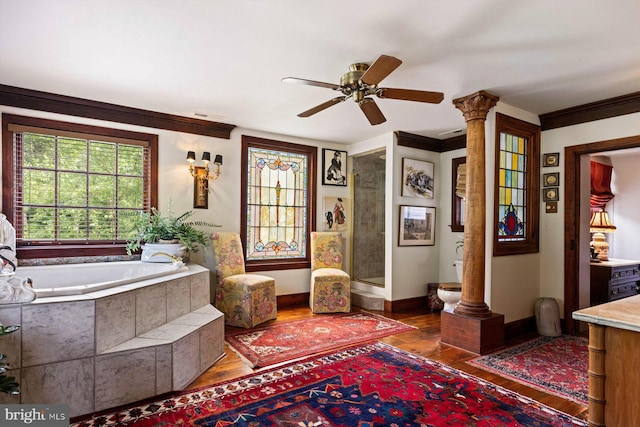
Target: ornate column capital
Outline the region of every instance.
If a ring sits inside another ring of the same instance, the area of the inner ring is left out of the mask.
[[[481,119],[484,121],[489,110],[497,104],[499,97],[490,94],[482,90],[467,96],[455,99],[453,101],[454,106],[462,112],[464,117],[467,122],[471,120]]]

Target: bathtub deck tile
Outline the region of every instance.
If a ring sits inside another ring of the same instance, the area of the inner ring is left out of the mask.
[[[170,321],[190,312],[191,310],[191,299],[190,282],[189,277],[178,279],[167,282],[167,321]]]
[[[96,352],[101,353],[108,349],[135,337],[136,320],[135,317],[135,296],[134,292],[123,292],[109,297],[102,298],[96,301]]]
[[[156,346],[156,389],[155,394],[159,395],[173,390],[172,367],[173,361],[172,356],[172,346],[169,345]]]
[[[53,303],[62,303],[80,301],[92,301],[95,299],[89,294],[83,294],[79,295],[58,296],[38,298],[30,303],[28,305],[39,305]]]
[[[98,411],[143,399],[154,395],[155,391],[156,348],[146,348],[137,350],[97,356],[95,363],[95,410]]]
[[[173,343],[170,339],[165,339],[145,338],[137,337],[132,339],[108,349],[99,354],[101,355],[144,348],[151,347],[159,345],[165,345]]]
[[[190,278],[191,285],[191,310],[195,310],[209,304],[211,300],[210,296],[209,277],[209,270],[192,275]]]
[[[167,302],[166,285],[165,283],[150,287],[142,288],[135,291],[136,297],[136,335],[140,336],[146,332],[165,324],[167,320]]]
[[[21,403],[42,404],[70,404],[70,416],[76,416],[94,411],[94,361],[92,357],[81,359],[35,366],[22,369],[21,383]]]
[[[37,365],[92,356],[95,351],[95,305],[93,301],[78,301],[74,302],[40,305],[23,305],[22,310],[22,367]]]
[[[167,340],[174,342],[197,330],[200,325],[191,325],[168,323],[166,324],[147,332],[138,337],[143,338],[161,340]]]
[[[200,373],[200,361],[199,338],[199,334],[191,334],[174,343],[173,348],[173,360],[180,363],[173,363],[173,385],[175,389],[181,389],[189,385]]]
[[[197,311],[192,312],[170,322],[172,324],[178,324],[189,325],[202,326],[211,322],[220,317],[224,315],[212,306],[207,306]]]
[[[218,317],[217,319],[201,328],[199,331],[200,347],[200,371],[204,372],[226,354],[224,348],[224,317]]]

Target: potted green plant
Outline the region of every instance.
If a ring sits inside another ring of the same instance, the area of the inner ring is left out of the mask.
[[[152,208],[150,212],[139,212],[133,227],[133,236],[127,242],[126,248],[129,255],[142,248],[142,260],[152,262],[170,262],[185,257],[188,251],[197,252],[200,246],[206,246],[209,242],[209,237],[205,232],[195,227],[217,227],[218,225],[202,221],[187,221],[195,212],[189,211],[178,216],[174,216],[170,208],[168,215],[164,216],[156,208]],[[157,252],[163,255],[156,258]]]

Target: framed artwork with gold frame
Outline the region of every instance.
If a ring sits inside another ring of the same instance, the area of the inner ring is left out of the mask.
[[[547,153],[543,155],[543,167],[554,167],[559,166],[560,157],[560,153]]]
[[[194,166],[194,192],[193,207],[199,209],[208,209],[208,188],[209,180],[205,178],[207,173],[204,167]]]
[[[544,188],[543,191],[543,201],[545,202],[558,201],[559,199],[559,188],[557,187],[551,187],[549,188]]]
[[[559,185],[559,177],[560,173],[559,172],[555,172],[553,173],[547,173],[543,174],[543,187],[555,187]]]

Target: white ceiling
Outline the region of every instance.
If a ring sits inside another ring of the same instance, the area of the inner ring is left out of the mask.
[[[465,126],[462,114],[452,106],[452,99],[485,89],[506,103],[539,114],[625,94],[640,91],[640,0],[542,0],[528,1],[498,0],[137,0],[0,0],[0,83],[179,115],[209,114],[209,119],[251,129],[348,144],[398,130],[438,138],[440,133]],[[339,95],[330,89],[282,83],[281,78],[289,76],[335,83],[353,62],[371,62],[382,54],[398,57],[404,63],[382,82],[380,86],[445,92],[444,102],[437,105],[387,99],[375,99],[388,122],[372,127],[354,102],[343,102],[306,119],[295,115]]]

